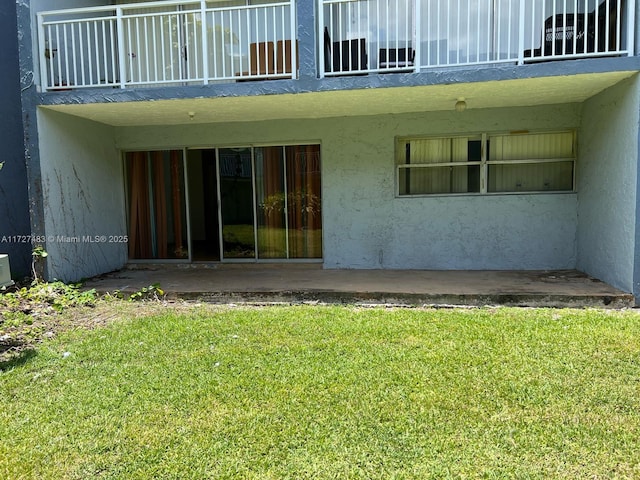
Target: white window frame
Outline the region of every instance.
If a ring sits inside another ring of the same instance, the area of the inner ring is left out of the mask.
[[[411,136],[395,137],[395,169],[396,173],[395,186],[395,196],[401,198],[413,197],[454,196],[503,195],[553,194],[576,193],[577,134],[575,129],[565,129],[548,131],[542,130],[460,134],[455,135]],[[489,177],[489,165],[525,165],[551,163],[563,163],[572,162],[572,188],[567,190],[535,190],[492,192],[488,191]],[[444,193],[400,193],[400,187],[401,172],[404,168],[408,170],[426,168],[472,166],[480,166],[480,187],[478,192]],[[572,156],[568,157],[546,158],[536,158],[491,160],[487,159],[487,143],[492,137],[523,135],[535,135],[538,134],[572,134]],[[398,162],[398,148],[405,148],[408,142],[417,140],[434,139],[454,139],[457,138],[481,139],[481,161],[465,161],[413,164],[403,164]]]

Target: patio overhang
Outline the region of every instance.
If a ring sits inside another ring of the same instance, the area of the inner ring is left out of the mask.
[[[289,93],[285,92],[257,95],[220,96],[177,99],[155,99],[151,96],[139,101],[105,101],[93,103],[49,104],[40,107],[117,127],[167,125],[183,125],[197,123],[221,123],[364,116],[432,111],[453,111],[456,102],[461,96],[465,99],[468,109],[480,109],[522,107],[557,104],[580,103],[610,87],[636,74],[635,70],[623,71],[597,72],[562,76],[553,76],[430,85],[397,86],[385,88],[361,88]]]

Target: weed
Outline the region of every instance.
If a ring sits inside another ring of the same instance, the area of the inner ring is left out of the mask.
[[[160,287],[160,283],[156,283],[142,288],[138,291],[131,294],[128,301],[153,300],[159,300],[164,297],[165,293]],[[119,294],[121,292],[116,292]]]
[[[34,285],[40,283],[42,280],[41,275],[38,274],[38,270],[43,271],[43,266],[42,264],[44,260],[48,255],[42,246],[36,246],[32,252],[32,263],[33,283]]]
[[[95,290],[82,291],[79,284],[65,284],[61,282],[54,282],[50,283],[35,283],[30,287],[24,287],[13,292],[0,294],[0,353],[17,344],[27,344],[40,337],[46,329],[45,323],[42,319],[58,314],[69,308],[84,306],[94,306],[96,299],[96,294]]]

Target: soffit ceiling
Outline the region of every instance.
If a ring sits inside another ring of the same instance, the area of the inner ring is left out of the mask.
[[[41,107],[84,118],[112,126],[174,125],[195,123],[240,122],[288,119],[306,119],[405,113],[431,111],[453,110],[455,102],[461,97],[465,98],[468,109],[479,109],[503,107],[519,107],[549,104],[580,103],[637,72],[632,71],[614,72],[457,84],[348,90],[288,94],[144,101],[112,103],[50,105]]]

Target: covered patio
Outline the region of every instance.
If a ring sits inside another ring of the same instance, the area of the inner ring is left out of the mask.
[[[633,296],[576,270],[546,271],[464,271],[324,269],[318,264],[228,264],[154,265],[147,264],[134,266],[91,279],[84,286],[104,293],[118,291],[128,295],[157,283],[168,298],[223,303],[339,303],[366,305],[416,306],[484,306],[489,305],[547,307],[578,307],[626,308],[635,306]]]

